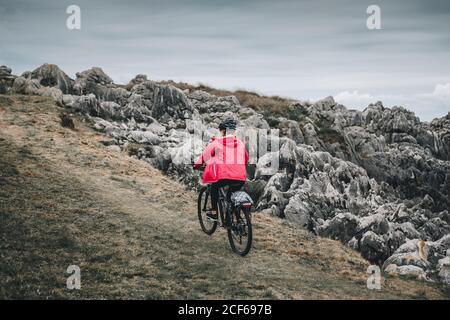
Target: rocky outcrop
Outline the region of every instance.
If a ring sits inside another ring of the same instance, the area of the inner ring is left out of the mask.
[[[429,279],[430,274],[434,274],[442,283],[449,285],[450,257],[450,234],[448,234],[437,241],[409,240],[403,244],[384,262],[383,266],[384,270],[388,273],[406,275],[412,276],[421,279]]]
[[[126,87],[127,90],[131,90],[134,86],[145,82],[148,81],[147,75],[143,74],[138,74],[131,80],[130,81]]]
[[[53,87],[47,87],[43,86],[35,79],[25,78],[21,76],[16,78],[15,77],[11,90],[11,92],[15,93],[24,94],[34,95],[47,96],[53,97],[57,101],[61,100],[62,94],[60,89]]]
[[[434,146],[434,150],[437,155],[441,158],[445,160],[450,160],[450,111],[446,116],[441,118],[435,119],[431,122],[430,129],[431,133],[429,134],[433,137],[432,141]]]
[[[62,107],[90,116],[94,123],[94,128],[112,137],[116,149],[147,162],[190,187],[197,187],[200,178],[192,169],[192,162],[217,130],[220,121],[229,117],[235,118],[248,148],[255,157],[248,167],[247,191],[252,197],[258,210],[287,220],[318,235],[335,239],[360,252],[367,259],[382,266],[387,273],[410,276],[427,280],[437,280],[448,284],[449,267],[450,205],[450,115],[424,124],[411,112],[401,107],[385,108],[380,101],[370,105],[363,111],[348,110],[329,97],[314,103],[295,101],[278,116],[266,112],[261,113],[243,105],[233,96],[218,97],[199,90],[180,90],[172,84],[152,81],[139,74],[125,86],[115,84],[100,68],[94,68],[78,73],[72,85],[56,67],[39,69],[16,78],[3,66],[0,70],[0,83],[4,77],[11,87],[10,91],[25,94],[52,95]],[[253,145],[248,142],[253,135],[261,144]],[[279,130],[279,135],[266,131],[270,128]],[[272,165],[275,160],[278,164],[275,169]]]
[[[62,93],[67,94],[72,92],[74,80],[72,79],[57,66],[53,64],[44,64],[31,72],[26,74],[28,79],[36,80],[41,86],[46,87],[51,87],[59,89]]]
[[[142,97],[142,103],[151,108],[151,116],[161,122],[167,125],[171,128],[186,128],[186,120],[192,119],[194,110],[190,102],[184,93],[179,89],[171,85],[162,85],[152,81],[146,81],[134,86],[131,91],[135,96]]]
[[[107,75],[106,75],[102,69],[97,67],[92,68],[81,72],[76,73],[76,77],[74,85],[74,93],[78,95],[82,95],[91,93],[96,94],[101,92],[95,92],[96,89],[103,87],[105,88],[110,85],[111,87],[113,84],[113,80]]]
[[[104,72],[101,68],[95,67],[82,72],[76,73],[76,78],[73,87],[73,93],[77,95],[83,95],[94,94],[99,101],[104,101],[115,102],[121,105],[125,104],[131,95],[127,90],[113,83],[113,80],[107,75]]]
[[[7,67],[2,65],[1,67],[0,65],[0,94],[4,94],[8,92],[11,88],[13,84],[16,77],[10,73],[13,71],[11,69]]]

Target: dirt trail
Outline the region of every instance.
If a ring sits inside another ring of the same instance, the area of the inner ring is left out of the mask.
[[[108,138],[95,132],[82,117],[74,117],[76,130],[61,128],[58,115],[62,110],[48,98],[0,95],[0,298],[126,298],[148,299],[185,298],[245,298],[332,299],[447,298],[449,294],[436,285],[410,280],[384,277],[381,291],[367,290],[366,285],[368,263],[357,253],[335,241],[316,237],[281,220],[255,213],[253,217],[255,230],[254,246],[248,257],[240,258],[230,251],[225,233],[222,229],[211,237],[201,233],[196,214],[196,194],[165,176],[144,162],[133,159],[104,145]],[[66,290],[66,268],[74,264],[81,267],[81,290]]]

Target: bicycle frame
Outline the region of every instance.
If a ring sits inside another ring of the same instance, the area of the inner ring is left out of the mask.
[[[227,225],[227,221],[229,208],[230,204],[228,200],[227,199],[227,195],[223,187],[219,188],[218,208],[220,219],[223,225]],[[208,193],[211,194],[211,184],[208,184],[207,187]],[[221,202],[224,205],[220,205]],[[223,211],[225,211],[225,215],[224,213]]]

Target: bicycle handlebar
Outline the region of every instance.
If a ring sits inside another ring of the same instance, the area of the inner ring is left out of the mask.
[[[197,168],[194,167],[194,169],[193,167],[194,171],[203,171],[205,169],[206,165],[204,164],[199,167]]]

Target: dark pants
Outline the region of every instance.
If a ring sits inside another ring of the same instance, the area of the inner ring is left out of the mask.
[[[232,192],[234,192],[240,190],[245,183],[245,181],[235,180],[223,179],[211,184],[211,202],[212,208],[213,210],[217,210],[217,205],[219,197],[219,188],[221,188],[228,185],[229,186],[229,190],[226,197],[230,197]]]

